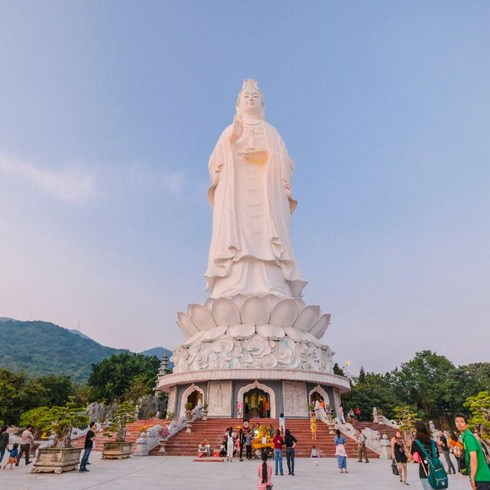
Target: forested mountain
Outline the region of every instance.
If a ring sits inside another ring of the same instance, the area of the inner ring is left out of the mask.
[[[76,331],[69,330],[48,322],[36,321],[20,321],[8,318],[0,318],[0,367],[13,371],[25,371],[32,376],[40,376],[48,374],[69,375],[74,381],[85,382],[90,374],[92,364],[115,354],[129,351],[104,346]],[[155,351],[172,353],[162,348],[156,348],[145,352],[146,355],[155,355]]]

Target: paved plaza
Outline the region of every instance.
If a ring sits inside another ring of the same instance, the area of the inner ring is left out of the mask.
[[[91,457],[90,473],[70,472],[59,475],[51,474],[30,474],[30,466],[26,468],[23,464],[11,471],[7,469],[0,472],[0,488],[7,490],[46,490],[51,489],[76,490],[89,489],[122,490],[126,489],[149,490],[157,489],[180,490],[209,489],[229,490],[256,490],[258,462],[250,461],[227,463],[194,463],[190,457],[133,457],[129,460],[117,461],[100,460],[100,453],[93,453]],[[391,472],[390,462],[385,460],[375,460],[367,464],[349,460],[348,465],[349,474],[338,474],[335,459],[321,459],[317,468],[310,459],[296,459],[295,476],[273,476],[274,490],[318,489],[341,490],[353,489],[360,490],[386,490],[406,488],[421,488],[418,476],[418,465],[409,463],[409,477],[410,487],[403,486]],[[455,490],[469,490],[469,483],[466,477],[450,476],[449,488]]]

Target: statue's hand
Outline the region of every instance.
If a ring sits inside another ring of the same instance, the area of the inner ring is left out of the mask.
[[[291,187],[290,182],[285,179],[283,179],[283,184],[286,190],[290,192],[291,191]]]
[[[215,174],[217,174],[221,172],[223,168],[223,163],[219,163],[216,167],[215,172]]]
[[[243,125],[241,121],[238,117],[235,117],[232,124],[232,129],[230,135],[230,139],[232,142],[237,140],[241,135],[243,131]]]

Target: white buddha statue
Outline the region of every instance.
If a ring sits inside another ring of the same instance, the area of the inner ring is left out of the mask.
[[[208,284],[207,290],[213,298],[233,296],[237,294],[252,295],[274,294],[286,298],[299,297],[306,283],[297,266],[293,252],[290,233],[290,216],[297,204],[291,193],[291,177],[294,165],[278,132],[264,120],[264,106],[263,97],[255,80],[245,80],[236,105],[237,113],[232,124],[224,130],[209,160],[211,183],[209,198],[213,213],[213,231],[209,255],[208,268],[205,274]]]

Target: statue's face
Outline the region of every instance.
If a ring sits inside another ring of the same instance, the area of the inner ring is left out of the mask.
[[[260,92],[256,90],[249,90],[245,89],[240,93],[238,101],[238,112],[255,115],[260,115],[263,110],[263,103],[262,96]]]

